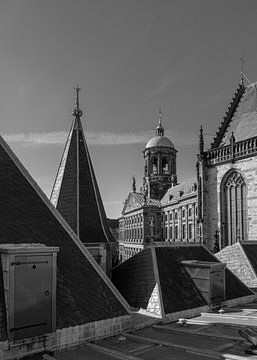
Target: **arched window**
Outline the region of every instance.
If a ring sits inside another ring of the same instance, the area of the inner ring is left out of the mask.
[[[168,174],[169,172],[168,166],[168,162],[166,158],[162,158],[162,173],[164,174]]]
[[[157,158],[153,158],[152,163],[152,173],[155,174],[158,172],[158,159]]]
[[[221,185],[221,200],[222,230],[222,234],[223,246],[231,245],[235,243],[235,242],[247,240],[247,224],[246,189],[246,185],[243,176],[237,171],[231,171],[224,179]]]

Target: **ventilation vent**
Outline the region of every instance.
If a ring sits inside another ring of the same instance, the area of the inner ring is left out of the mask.
[[[225,299],[225,271],[226,265],[225,263],[213,262],[192,260],[188,261],[181,261],[184,267],[190,276],[193,281],[195,285],[201,293],[204,298],[209,305],[214,305],[222,303]]]

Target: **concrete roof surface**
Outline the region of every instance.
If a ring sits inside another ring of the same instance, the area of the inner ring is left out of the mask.
[[[187,320],[183,325],[178,322],[172,322],[166,323],[159,320],[156,324],[156,319],[148,318],[148,324],[145,317],[138,318],[136,313],[134,319],[138,326],[141,320],[141,328],[133,330],[111,338],[100,340],[92,344],[87,344],[78,349],[65,352],[57,353],[52,357],[57,360],[85,359],[89,360],[102,359],[124,359],[135,360],[144,359],[148,360],[155,359],[172,359],[191,360],[214,359],[228,359],[232,360],[247,359],[257,359],[257,356],[250,356],[244,352],[250,348],[250,344],[240,336],[239,330],[250,328],[257,333],[257,301],[254,302],[229,308],[225,308],[225,313],[221,315],[218,311],[214,311],[207,313],[203,313],[199,316]]]

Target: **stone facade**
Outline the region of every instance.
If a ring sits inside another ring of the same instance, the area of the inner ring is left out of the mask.
[[[232,170],[236,170],[240,172],[245,179],[247,188],[247,194],[246,198],[247,204],[247,228],[248,240],[256,240],[257,238],[257,186],[257,156],[253,156],[248,158],[236,161],[237,162],[231,162],[206,169],[204,181],[205,181],[205,199],[203,207],[204,227],[203,233],[204,235],[204,241],[210,249],[214,247],[216,231],[217,232],[222,235],[221,209],[222,207],[221,200],[221,184],[224,177],[227,174]],[[220,239],[220,248],[223,247],[222,239]]]

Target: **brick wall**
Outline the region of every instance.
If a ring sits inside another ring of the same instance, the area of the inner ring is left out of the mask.
[[[204,240],[206,245],[209,249],[213,249],[215,241],[215,237],[214,237],[216,230],[221,231],[220,201],[220,188],[221,182],[224,176],[229,170],[238,169],[245,177],[247,189],[247,205],[248,213],[247,217],[248,221],[248,240],[257,240],[257,157],[251,157],[232,163],[227,163],[206,169],[205,184],[204,218]]]
[[[238,243],[226,247],[219,252],[214,255],[222,262],[224,262],[227,264],[227,268],[233,272],[237,277],[249,287],[257,287],[257,279],[255,274],[250,263],[243,250],[240,244]]]

